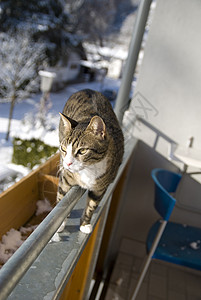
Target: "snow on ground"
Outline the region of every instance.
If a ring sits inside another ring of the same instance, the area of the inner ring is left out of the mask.
[[[58,135],[59,112],[61,112],[68,98],[77,91],[87,88],[93,89],[99,91],[106,89],[113,89],[117,91],[120,85],[120,81],[107,78],[105,78],[104,82],[89,82],[70,85],[60,92],[50,94],[51,104],[51,108],[49,109],[48,116],[46,119],[47,123],[47,130],[36,125],[34,129],[30,121],[35,119],[38,112],[38,108],[41,96],[41,94],[34,95],[33,97],[16,104],[14,110],[14,114],[11,126],[11,137],[8,142],[4,139],[7,131],[10,103],[0,103],[0,182],[3,177],[8,179],[8,182],[5,186],[7,189],[10,185],[9,176],[12,177],[14,171],[18,177],[14,179],[16,182],[31,171],[27,168],[12,163],[12,155],[13,151],[12,146],[12,137],[19,137],[25,139],[38,138],[42,140],[47,144],[54,146],[59,146]]]

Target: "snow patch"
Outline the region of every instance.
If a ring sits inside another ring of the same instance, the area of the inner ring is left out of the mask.
[[[5,263],[12,255],[21,245],[23,243],[22,236],[21,232],[16,230],[12,228],[4,235],[3,234],[2,240],[0,243],[0,261],[1,263]]]
[[[200,241],[199,240],[195,242],[192,242],[190,243],[190,247],[195,250],[198,250],[200,247]]]
[[[46,198],[45,200],[41,200],[37,201],[36,206],[37,204],[36,216],[37,216],[46,212],[50,212],[52,209],[53,208],[50,203]]]
[[[23,226],[18,230],[11,228],[6,234],[2,236],[2,238],[0,242],[0,267],[1,269],[1,265],[5,264],[7,261],[12,255],[22,244],[31,233],[36,229],[38,225],[29,225],[31,226],[23,227]],[[41,200],[37,201],[36,206],[37,204],[36,216],[37,216],[45,212],[49,212],[53,209],[50,203],[46,198],[45,200]]]

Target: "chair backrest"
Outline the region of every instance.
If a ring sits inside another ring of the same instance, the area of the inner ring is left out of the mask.
[[[181,175],[167,170],[161,169],[153,169],[151,173],[153,179],[155,184],[155,200],[154,202],[155,208],[164,220],[168,221],[175,205],[176,201],[173,194],[175,193],[178,184],[182,176]]]

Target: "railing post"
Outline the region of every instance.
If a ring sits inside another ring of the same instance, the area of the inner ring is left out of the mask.
[[[138,10],[136,21],[134,25],[134,28],[130,44],[128,56],[120,88],[118,94],[115,107],[115,112],[120,123],[122,123],[123,115],[129,101],[129,96],[133,79],[134,71],[137,63],[139,51],[140,51],[142,41],[149,12],[151,3],[152,3],[152,0],[141,0]]]
[[[159,139],[159,135],[157,133],[153,147],[154,150],[156,150],[157,144]]]

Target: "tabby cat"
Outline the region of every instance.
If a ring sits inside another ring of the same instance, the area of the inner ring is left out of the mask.
[[[122,132],[110,103],[105,96],[98,92],[87,89],[75,93],[70,97],[65,106],[62,114],[60,113],[61,117],[59,127],[60,153],[61,154],[59,183],[57,195],[57,201],[60,201],[73,185],[78,185],[88,190],[87,203],[80,221],[80,230],[85,233],[89,233],[93,230],[90,221],[93,213],[103,196],[108,186],[114,179],[121,163],[124,150],[124,141]]]

